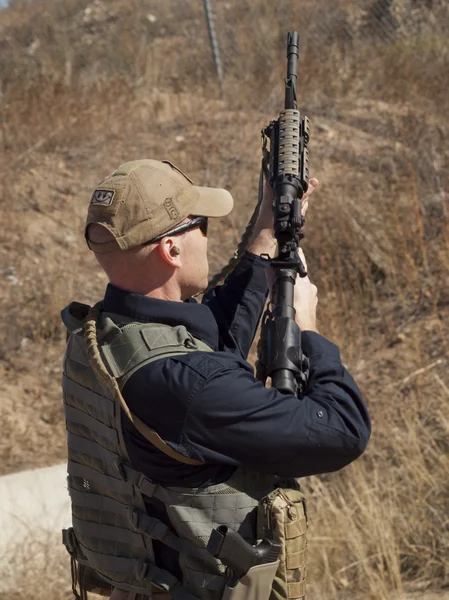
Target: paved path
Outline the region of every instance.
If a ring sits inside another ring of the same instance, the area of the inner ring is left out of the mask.
[[[45,542],[50,535],[60,532],[62,528],[69,527],[71,520],[70,504],[66,483],[66,463],[45,468],[18,472],[0,477],[0,591],[7,589],[11,584],[11,578],[13,574],[8,567],[11,555],[22,553],[26,557],[28,547],[45,547]]]

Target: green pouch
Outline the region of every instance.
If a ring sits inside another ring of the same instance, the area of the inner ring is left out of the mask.
[[[280,563],[273,582],[271,594],[268,600],[305,600],[305,571],[307,520],[304,495],[298,489],[286,488],[277,488],[259,502],[258,515],[258,538],[270,538],[281,545],[281,552],[279,557]]]

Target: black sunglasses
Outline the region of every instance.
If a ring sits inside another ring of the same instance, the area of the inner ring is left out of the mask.
[[[200,228],[202,234],[205,238],[207,236],[208,222],[208,217],[195,217],[186,223],[177,226],[172,229],[160,234],[142,245],[148,245],[159,241],[168,236],[174,236],[179,235],[193,229]]]

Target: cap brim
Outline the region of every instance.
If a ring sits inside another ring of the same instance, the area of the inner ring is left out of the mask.
[[[199,198],[194,210],[195,216],[216,217],[222,217],[227,215],[232,211],[234,204],[231,194],[226,190],[217,188],[203,187],[195,186],[195,188],[199,194]]]

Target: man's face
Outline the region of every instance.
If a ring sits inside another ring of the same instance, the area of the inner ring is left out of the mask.
[[[181,236],[180,243],[182,262],[182,267],[179,274],[180,285],[182,293],[182,301],[194,295],[203,290],[207,286],[208,282],[209,267],[207,253],[207,237],[202,232],[199,227],[187,232]]]

